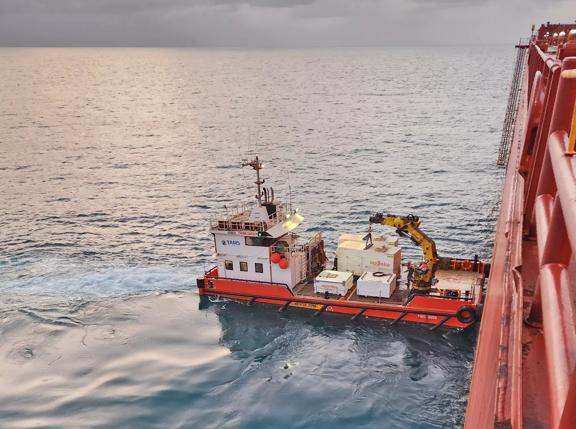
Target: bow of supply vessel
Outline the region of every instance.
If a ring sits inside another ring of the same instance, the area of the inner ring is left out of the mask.
[[[464,328],[474,324],[480,317],[484,282],[489,266],[475,257],[471,259],[439,257],[433,240],[420,229],[421,221],[417,216],[376,213],[369,218],[367,230],[360,234],[344,232],[340,235],[334,261],[329,265],[324,249],[324,241],[320,233],[304,241],[296,232],[305,218],[298,211],[276,199],[273,188],[266,188],[260,174],[262,163],[257,158],[242,163],[256,172],[256,201],[251,205],[243,205],[226,212],[210,221],[210,233],[213,237],[216,265],[196,281],[201,296],[242,301],[251,305],[258,303],[277,305],[280,311],[297,308],[311,310],[317,315],[324,313],[337,313],[347,315],[353,319],[364,317],[391,319],[394,324],[401,321],[428,324],[433,329],[441,327]],[[374,234],[371,227],[381,225],[393,228],[399,236],[407,237],[422,249],[424,259],[417,263],[403,262],[398,236]]]

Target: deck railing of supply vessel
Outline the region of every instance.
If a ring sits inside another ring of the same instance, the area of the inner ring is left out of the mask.
[[[222,231],[249,231],[256,232],[265,231],[273,226],[286,220],[286,209],[284,205],[280,204],[276,204],[276,210],[273,214],[269,215],[267,221],[254,221],[249,219],[251,211],[250,205],[242,204],[226,210],[226,213],[216,217],[212,217],[209,221],[210,229]]]
[[[323,241],[321,233],[315,233],[306,243],[298,243],[294,240],[290,240],[294,243],[288,246],[277,244],[271,247],[271,252],[275,252],[287,256],[291,259],[291,254],[301,254],[306,257],[304,259],[305,263],[300,266],[300,280],[312,280],[318,273],[318,267],[324,264],[324,260],[318,260],[319,257],[324,258]]]
[[[479,337],[464,428],[544,428],[561,429],[576,428],[576,328],[574,302],[576,291],[576,157],[573,156],[576,137],[576,42],[558,43],[558,49],[548,49],[553,40],[534,40],[529,45],[527,71],[521,85],[521,97],[513,135],[493,253],[492,265]],[[568,32],[576,24],[566,26]]]

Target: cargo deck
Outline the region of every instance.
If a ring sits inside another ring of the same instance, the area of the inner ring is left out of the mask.
[[[437,283],[436,288],[441,289],[460,290],[463,297],[467,290],[479,290],[483,277],[482,273],[467,271],[445,270],[440,269],[436,274]],[[402,278],[390,298],[363,296],[358,295],[356,291],[356,282],[352,289],[344,296],[331,295],[329,299],[340,301],[347,301],[365,303],[384,303],[396,305],[401,305],[407,301],[410,292],[406,283],[407,272],[404,266]],[[323,298],[324,294],[314,292],[314,283],[311,281],[296,285],[293,290],[295,296],[318,298]],[[468,299],[472,302],[475,297],[471,294]]]

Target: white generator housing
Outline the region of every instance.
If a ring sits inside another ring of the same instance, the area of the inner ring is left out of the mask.
[[[366,272],[382,272],[388,274],[395,274],[399,276],[401,272],[401,249],[390,243],[398,243],[394,239],[384,236],[372,235],[373,245],[367,249],[362,235],[348,234],[344,234],[340,236],[336,254],[338,261],[338,271],[344,271],[351,272],[355,275],[360,276]]]
[[[394,274],[387,274],[380,272],[365,272],[357,281],[357,288],[356,293],[360,296],[378,297],[385,298],[390,298],[396,289],[397,283],[397,276]]]
[[[349,272],[336,271],[330,270],[324,270],[314,279],[314,293],[323,293],[327,292],[331,294],[340,295],[345,295],[353,286],[353,274]]]

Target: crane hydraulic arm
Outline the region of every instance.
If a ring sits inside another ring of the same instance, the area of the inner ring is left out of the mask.
[[[423,232],[419,229],[421,222],[417,216],[410,215],[406,216],[401,216],[389,214],[377,213],[371,216],[369,220],[370,224],[379,224],[394,227],[399,235],[410,238],[412,242],[421,247],[424,255],[425,261],[422,268],[416,267],[414,271],[413,284],[414,290],[419,293],[429,293],[434,283],[434,278],[438,265],[439,259],[437,254],[435,242]]]

